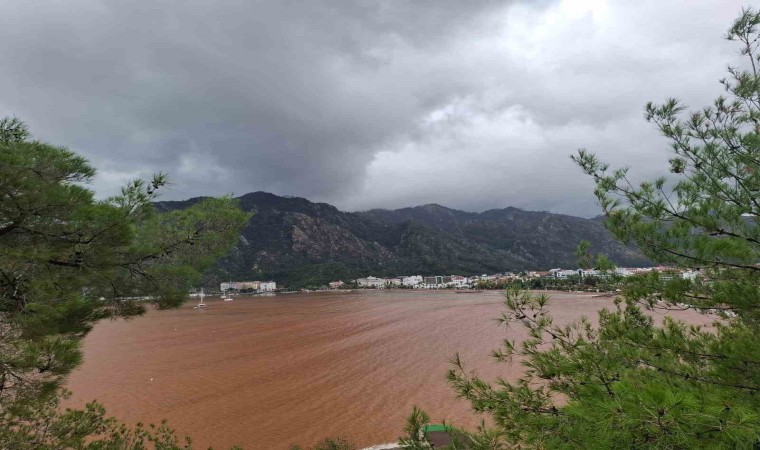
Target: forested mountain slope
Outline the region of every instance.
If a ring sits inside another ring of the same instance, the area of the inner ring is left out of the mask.
[[[512,207],[475,213],[456,210],[433,204],[394,210],[374,210],[353,213],[341,211],[329,204],[312,202],[303,198],[283,197],[261,191],[239,197],[241,208],[254,213],[244,230],[237,246],[209,275],[209,283],[229,279],[274,279],[279,283],[294,287],[320,285],[332,280],[353,278],[370,275],[381,276],[416,274],[465,274],[544,269],[555,267],[576,267],[575,248],[580,240],[590,240],[594,252],[602,252],[620,265],[642,265],[648,262],[634,250],[619,244],[604,228],[601,221],[551,213],[525,211]],[[187,207],[201,198],[178,202],[160,202],[155,205],[160,211]]]

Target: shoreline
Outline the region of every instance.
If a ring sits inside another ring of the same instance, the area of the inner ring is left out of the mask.
[[[354,288],[352,289],[333,289],[311,290],[296,291],[276,292],[276,294],[302,294],[307,293],[311,294],[316,293],[345,293],[368,292],[393,292],[397,293],[402,292],[452,293],[458,293],[462,294],[467,293],[504,292],[505,289],[404,289],[392,288],[384,289],[362,288]],[[526,288],[521,290],[540,293],[559,294],[586,294],[597,297],[606,297],[620,295],[620,292],[603,290],[595,291],[567,290],[545,289],[532,289]]]

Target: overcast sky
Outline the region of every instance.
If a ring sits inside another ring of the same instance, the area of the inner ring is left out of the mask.
[[[164,199],[181,199],[200,195],[241,194],[259,190],[329,202],[346,211],[434,203],[472,211],[510,206],[588,216],[599,214],[590,183],[568,157],[580,147],[591,149],[613,165],[628,164],[637,178],[663,175],[669,145],[643,117],[643,104],[675,96],[699,108],[722,92],[719,83],[727,64],[739,62],[736,45],[721,39],[744,2],[730,0],[510,1],[406,0],[389,1],[115,0],[4,0],[0,20],[0,115],[16,115],[29,123],[35,138],[66,146],[87,156],[99,171],[93,187],[101,197],[113,193],[127,180],[165,170],[174,182]]]

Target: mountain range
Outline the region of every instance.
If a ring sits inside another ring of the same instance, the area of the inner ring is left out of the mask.
[[[304,198],[279,196],[264,192],[254,192],[238,197],[241,208],[253,214],[234,249],[208,273],[208,284],[225,280],[271,279],[290,287],[320,286],[337,279],[351,279],[371,275],[378,276],[459,274],[463,275],[511,271],[538,270],[560,267],[573,268],[578,264],[574,251],[581,240],[591,241],[593,253],[603,253],[620,266],[641,266],[650,263],[634,249],[621,244],[603,227],[603,217],[589,219],[552,213],[527,211],[512,207],[473,213],[430,204],[393,210],[377,209],[360,212],[344,212],[329,204],[312,202]],[[184,201],[156,202],[157,210],[164,211],[185,208],[202,199],[198,197]]]

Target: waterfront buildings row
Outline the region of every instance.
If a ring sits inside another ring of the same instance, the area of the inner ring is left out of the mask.
[[[467,277],[455,275],[445,276],[429,276],[413,275],[411,276],[402,276],[391,278],[379,278],[371,276],[354,280],[357,286],[361,288],[373,288],[377,289],[398,287],[431,289],[452,288],[458,288],[462,289],[470,287],[488,275]],[[330,289],[336,289],[342,287],[345,283],[341,281],[329,283]]]
[[[451,288],[464,289],[474,287],[480,282],[487,282],[506,283],[519,280],[526,281],[537,278],[566,279],[573,277],[587,278],[592,277],[603,278],[613,274],[618,276],[625,277],[656,271],[660,273],[660,278],[665,281],[678,277],[693,280],[699,275],[699,271],[669,267],[659,266],[657,267],[633,268],[616,268],[610,272],[604,272],[594,269],[566,269],[558,268],[547,271],[530,271],[517,274],[511,272],[488,275],[461,276],[457,275],[443,276],[424,276],[418,275],[387,278],[381,278],[370,276],[353,280],[357,287],[380,289],[400,287],[423,289],[434,289]],[[338,289],[345,286],[345,282],[340,280],[329,283],[330,289]]]
[[[220,283],[220,290],[224,292],[229,290],[240,291],[269,292],[273,292],[277,289],[276,282],[272,281],[242,281],[238,282],[226,282]]]
[[[641,268],[616,268],[611,272],[603,272],[593,269],[566,269],[558,268],[547,271],[531,271],[516,273],[507,272],[503,273],[466,276],[454,275],[446,275],[424,276],[420,275],[400,276],[389,278],[382,278],[371,276],[354,280],[352,284],[360,288],[384,289],[389,288],[440,289],[450,288],[459,289],[466,289],[476,287],[482,282],[492,282],[498,284],[504,284],[519,280],[524,281],[540,278],[555,279],[565,279],[578,277],[585,278],[591,277],[602,278],[607,277],[611,273],[625,277],[656,271],[660,273],[660,278],[666,281],[677,277],[693,280],[700,275],[698,271],[669,267],[660,266]],[[257,292],[273,292],[277,290],[277,284],[273,281],[238,281],[220,283],[220,291]],[[339,280],[328,284],[330,289],[339,289],[346,286],[345,281]]]

